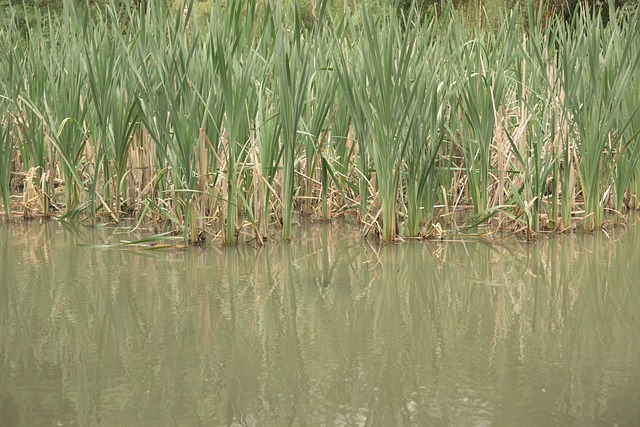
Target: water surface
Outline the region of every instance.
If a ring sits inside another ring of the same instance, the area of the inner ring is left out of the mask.
[[[345,224],[303,227],[292,244],[272,242],[260,250],[250,246],[194,248],[183,250],[95,249],[80,244],[114,242],[132,237],[113,229],[68,228],[56,222],[0,225],[0,426],[126,425],[369,426],[459,426],[640,425],[640,225],[604,234],[541,238],[531,244],[511,239],[500,242],[416,242],[382,246],[360,239],[355,229]]]

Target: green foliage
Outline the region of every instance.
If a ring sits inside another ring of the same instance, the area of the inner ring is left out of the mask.
[[[494,224],[533,235],[544,229],[570,229],[578,218],[588,231],[604,225],[604,209],[624,210],[638,184],[640,28],[637,8],[610,17],[607,25],[601,15],[585,9],[570,24],[559,18],[544,22],[540,14],[506,10],[490,25],[479,26],[470,12],[447,8],[433,11],[432,19],[424,19],[424,9],[358,8],[339,15],[331,1],[296,4],[244,0],[226,4],[213,3],[207,18],[196,16],[198,5],[190,2],[169,9],[165,3],[111,4],[90,14],[80,5],[67,1],[58,15],[37,15],[21,35],[16,17],[0,26],[1,58],[6,67],[0,70],[0,102],[4,114],[0,123],[0,194],[6,215],[13,213],[10,196],[12,178],[22,176],[23,214],[58,215],[92,222],[144,216],[157,226],[166,221],[192,243],[219,233],[232,245],[248,230],[263,242],[274,223],[281,223],[283,239],[290,240],[296,211],[320,220],[355,211],[367,230],[376,229],[384,240],[436,236],[443,218],[453,223],[451,213],[462,206],[473,206],[471,225],[498,219]]]

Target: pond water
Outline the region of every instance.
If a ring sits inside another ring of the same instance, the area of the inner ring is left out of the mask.
[[[101,249],[82,245],[113,242],[132,237],[110,228],[69,228],[55,222],[0,225],[0,426],[134,425],[363,426],[461,426],[640,425],[640,223],[606,233],[543,237],[531,243],[508,239],[498,242],[409,242],[398,245],[380,245],[360,239],[355,228],[346,224],[302,226],[291,244],[272,242],[260,249],[251,246],[194,248],[181,250]]]

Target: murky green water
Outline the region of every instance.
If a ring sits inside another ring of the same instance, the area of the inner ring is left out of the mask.
[[[77,245],[127,239],[113,230],[67,229],[54,223],[0,224],[0,426],[127,425],[384,426],[411,425],[491,426],[640,425],[640,224],[610,234],[580,235],[501,245],[482,243],[411,243],[382,247],[361,241],[346,225],[322,226],[297,231],[299,237],[291,245],[272,242],[265,248],[194,248],[183,251],[103,250]]]

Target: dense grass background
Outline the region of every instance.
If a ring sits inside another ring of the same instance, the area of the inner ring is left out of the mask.
[[[612,211],[620,221],[626,208],[637,208],[640,117],[640,8],[632,5],[614,13],[601,7],[576,9],[570,20],[534,4],[479,16],[470,4],[458,11],[450,4],[400,10],[400,4],[367,4],[356,9],[347,3],[322,2],[305,4],[238,0],[205,8],[196,2],[181,5],[112,3],[89,6],[66,1],[53,13],[12,7],[0,26],[0,98],[1,110],[0,193],[5,216],[51,216],[93,223],[131,218],[160,227],[166,222],[194,244],[207,235],[231,243],[252,237],[261,242],[281,228],[283,239],[290,239],[294,211],[317,221],[354,214],[367,234],[372,231],[388,241],[400,238],[433,237],[483,224],[532,236],[544,230],[567,231],[579,224],[587,231],[606,226],[605,211]]]
[[[367,0],[363,3],[350,0],[328,0],[326,6],[328,12],[334,15],[347,13],[353,16],[359,14],[359,4],[365,4],[370,13],[375,15],[381,8],[390,7],[395,8],[399,13],[408,12],[415,7],[418,12],[429,19],[435,14],[450,5],[469,16],[484,20],[490,24],[495,24],[501,10],[519,7],[526,12],[529,0],[453,0],[449,2],[441,0]],[[36,19],[37,14],[58,13],[62,11],[65,0],[0,0],[0,10],[4,11],[0,17],[0,23],[13,19],[7,11],[12,8],[18,23],[17,27],[25,31],[25,27]],[[545,1],[535,0],[534,7],[542,9],[545,17],[560,16],[569,21],[576,10],[581,4],[600,11],[606,23],[609,15],[609,2],[601,0],[549,0]],[[303,25],[312,26],[318,17],[317,11],[322,2],[321,0],[306,0],[298,1],[284,0],[279,2],[288,7],[294,4],[298,7]],[[195,0],[193,3],[194,15],[200,19],[207,21],[215,4],[224,4],[228,2],[213,0]],[[92,9],[103,9],[109,5],[110,0],[94,0],[89,2],[78,1],[78,5]],[[612,2],[616,10],[636,7],[638,0],[616,0]],[[126,7],[130,4],[145,7],[149,0],[117,0],[113,2],[118,7]],[[160,2],[167,10],[180,8],[180,2],[176,0],[165,0]]]

